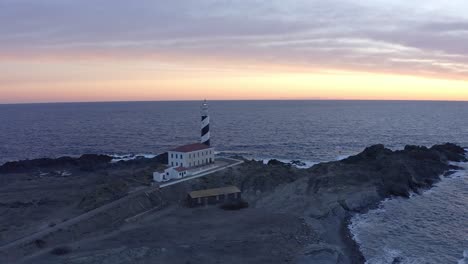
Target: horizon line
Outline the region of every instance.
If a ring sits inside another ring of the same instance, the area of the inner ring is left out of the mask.
[[[312,98],[310,99],[215,99],[211,100],[207,99],[205,100],[213,102],[240,101],[281,101],[349,101],[390,102],[468,102],[468,100],[450,100],[414,99],[332,99]],[[95,101],[67,101],[33,102],[26,102],[0,103],[0,105],[21,105],[44,104],[72,104],[113,103],[133,103],[156,102],[200,102],[206,99],[176,99],[172,100],[168,99],[166,100],[123,100]]]

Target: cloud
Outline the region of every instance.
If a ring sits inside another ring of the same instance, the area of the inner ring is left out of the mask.
[[[9,26],[0,27],[0,55],[23,53],[29,54],[110,54],[115,57],[124,56],[145,57],[153,54],[177,54],[230,59],[234,58],[280,64],[294,64],[313,67],[318,66],[349,70],[388,71],[409,74],[436,74],[460,77],[465,76],[468,65],[468,16],[460,10],[468,10],[468,5],[465,1],[455,0],[449,3],[433,0],[421,1],[360,0],[356,1],[334,0],[327,1],[309,0],[259,0],[245,1],[223,0],[142,0],[138,1],[116,0],[89,0],[85,1],[63,0],[0,0],[0,24]]]
[[[426,24],[422,26],[422,29],[431,32],[437,32],[448,33],[452,32],[463,33],[468,33],[468,20],[462,20],[464,21],[448,22],[431,22]]]

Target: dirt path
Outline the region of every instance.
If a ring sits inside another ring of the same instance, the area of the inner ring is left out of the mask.
[[[128,200],[145,192],[151,191],[158,188],[154,187],[148,187],[132,193],[118,200],[109,203],[105,205],[95,209],[73,218],[49,228],[39,231],[35,233],[0,246],[0,251],[5,251],[10,249],[16,246],[27,243],[45,236],[49,234],[68,227],[90,218],[96,215],[122,203],[128,201]]]

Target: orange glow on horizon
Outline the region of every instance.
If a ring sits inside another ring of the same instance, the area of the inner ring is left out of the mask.
[[[287,100],[300,99],[377,100],[431,100],[468,101],[468,81],[395,74],[308,68],[248,63],[211,62],[189,61],[182,63],[178,60],[166,62],[142,61],[92,61],[72,62],[66,60],[33,62],[25,61],[10,61],[0,64],[0,69],[4,74],[0,78],[0,103],[45,102],[110,101],[194,100],[205,98],[212,100],[260,100],[283,99]]]

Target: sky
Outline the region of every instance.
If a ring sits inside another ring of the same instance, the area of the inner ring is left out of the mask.
[[[200,100],[261,99],[348,99],[381,100],[468,100],[468,1],[462,0],[247,0],[0,0],[0,103],[100,101]]]

